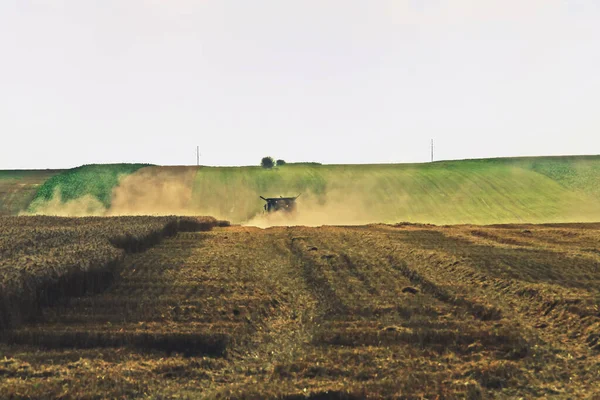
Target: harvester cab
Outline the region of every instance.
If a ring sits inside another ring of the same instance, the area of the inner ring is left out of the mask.
[[[267,203],[264,206],[264,210],[269,213],[274,212],[281,211],[289,213],[294,212],[296,208],[296,204],[295,201],[300,195],[293,197],[266,198],[262,196],[259,197]]]

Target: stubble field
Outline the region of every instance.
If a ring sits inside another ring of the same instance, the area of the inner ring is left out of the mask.
[[[1,330],[0,359],[0,393],[10,398],[322,398],[594,398],[600,395],[600,224],[469,226],[439,226],[406,224],[311,228],[303,227],[216,227],[208,232],[177,232],[144,252],[128,252],[122,259],[116,275],[103,291],[68,297],[41,307],[35,316]]]

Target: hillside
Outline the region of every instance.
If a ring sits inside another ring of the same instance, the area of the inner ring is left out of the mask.
[[[290,164],[270,171],[257,167],[165,167],[134,165],[126,166],[92,166],[83,171],[70,170],[52,178],[52,185],[44,185],[45,192],[36,196],[36,202],[28,207],[30,212],[61,215],[186,214],[211,215],[237,223],[249,223],[261,226],[277,224],[354,224],[403,221],[442,224],[474,223],[479,224],[526,222],[538,223],[545,222],[595,221],[600,219],[600,156],[574,156],[570,157],[540,157],[449,161],[421,164],[342,165]],[[281,220],[279,216],[265,218],[262,213],[263,201],[258,197],[299,195],[298,213],[293,220]],[[64,197],[57,199],[50,194],[58,188]],[[78,179],[85,171],[85,179]]]
[[[7,215],[16,215],[22,210],[26,209],[35,196],[42,184],[52,177],[60,173],[62,171],[54,170],[28,170],[6,171],[0,171],[0,216]]]
[[[594,220],[599,216],[598,185],[600,159],[509,159],[442,162],[429,164],[301,166],[289,165],[272,172],[252,167],[241,169],[215,168],[200,170],[196,176],[192,203],[210,207],[202,211],[241,221],[251,218],[262,202],[257,195],[271,196],[303,194],[299,200],[309,224],[324,219],[334,223],[357,223],[405,221],[444,224],[467,223],[533,222]]]

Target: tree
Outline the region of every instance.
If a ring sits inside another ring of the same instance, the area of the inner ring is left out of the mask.
[[[276,165],[278,166],[282,166],[286,164],[286,161],[281,159],[280,159],[276,161]]]
[[[261,161],[261,166],[266,169],[270,169],[274,167],[275,164],[273,158],[271,157],[263,157]]]

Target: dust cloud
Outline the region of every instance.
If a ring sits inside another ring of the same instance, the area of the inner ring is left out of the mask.
[[[105,215],[106,209],[102,203],[95,197],[91,195],[86,195],[82,197],[64,202],[62,200],[61,192],[58,186],[53,193],[53,197],[47,201],[33,201],[31,208],[34,212],[23,211],[18,215],[48,215],[68,217],[101,216]]]
[[[130,215],[197,215],[199,211],[192,205],[192,195],[194,180],[197,171],[196,167],[147,167],[122,178],[118,186],[113,189],[111,206],[105,214],[111,216]]]
[[[245,225],[264,228],[272,226],[302,225],[307,226],[334,225],[356,225],[382,221],[379,207],[370,200],[368,183],[358,184],[355,190],[345,187],[330,188],[323,193],[304,192],[297,201],[297,212],[290,214],[280,212],[268,214],[263,212],[261,204],[257,201],[259,194],[250,188],[241,186],[235,190],[235,194],[227,193],[227,197],[234,196],[227,208],[223,208],[222,194],[214,197],[215,193],[198,193],[193,197],[194,180],[197,172],[196,167],[147,167],[121,178],[118,186],[113,189],[110,209],[105,208],[101,202],[90,195],[63,203],[58,188],[51,200],[34,204],[35,213],[26,215],[87,216],[159,215],[207,215]],[[237,209],[256,210],[252,217],[236,221],[235,215]]]
[[[271,213],[261,212],[242,225],[264,228],[274,226],[311,226],[334,225],[361,225],[378,222],[384,222],[375,204],[369,201],[369,197],[364,194],[356,193],[346,190],[333,189],[319,195],[308,193],[304,194],[296,201],[297,207],[295,213],[287,213],[283,212]]]
[[[226,185],[207,188],[194,194],[194,189],[197,167],[145,167],[132,174],[123,176],[112,192],[110,209],[105,208],[102,203],[90,195],[63,203],[58,190],[50,201],[34,205],[35,214],[63,216],[112,216],[135,215],[210,215],[223,220],[227,220],[249,226],[261,227],[297,225],[311,226],[330,225],[357,225],[376,222],[387,222],[395,216],[390,214],[390,203],[378,202],[374,194],[378,182],[368,179],[353,179],[350,186],[347,181],[331,184],[324,192],[314,193],[305,190],[297,201],[297,212],[290,214],[280,212],[268,214],[263,212],[262,203],[255,189],[241,183],[232,188]],[[395,210],[405,200],[398,197],[392,206]]]
[[[98,199],[91,195],[87,195],[73,200],[63,202],[59,188],[55,189],[52,199],[45,201],[37,201],[32,204],[33,212],[23,212],[19,215],[45,215],[78,217],[85,216],[113,216],[136,215],[199,215],[199,210],[192,206],[192,194],[193,182],[196,172],[196,167],[146,167],[132,174],[124,176],[120,179],[119,184],[113,189],[111,197],[111,206],[107,209]]]

